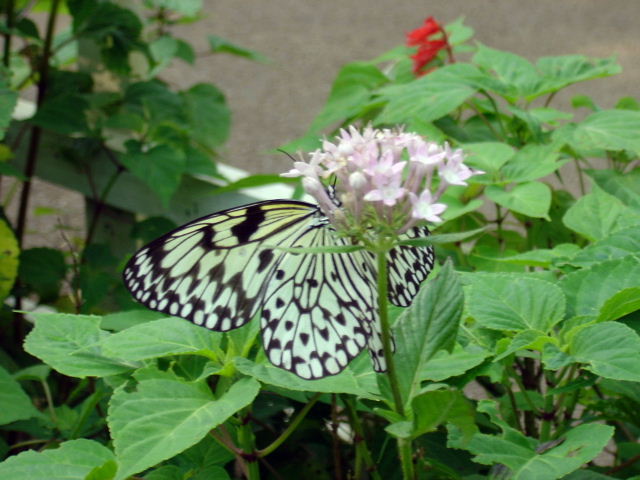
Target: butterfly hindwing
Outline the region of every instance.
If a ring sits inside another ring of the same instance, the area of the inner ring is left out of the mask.
[[[419,290],[421,284],[427,277],[433,268],[435,259],[434,250],[431,245],[420,247],[401,245],[392,249],[388,255],[389,299],[396,306],[405,307],[409,306]],[[403,237],[410,238],[427,237],[430,233],[429,229],[425,226],[411,228]]]
[[[356,253],[306,254],[286,252],[279,260],[273,276],[266,289],[263,303],[262,320],[263,344],[271,363],[291,371],[303,378],[320,378],[338,373],[367,345],[371,330],[369,323],[375,318],[375,296],[374,287],[369,280],[371,272],[365,272],[371,265],[363,266],[360,262],[364,257]],[[332,228],[324,226],[318,228],[311,228],[300,235],[287,241],[289,247],[307,247],[347,245],[346,241],[336,235]]]

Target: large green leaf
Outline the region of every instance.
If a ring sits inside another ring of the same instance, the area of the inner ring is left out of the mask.
[[[169,355],[184,354],[199,354],[209,357],[214,356],[223,334],[219,332],[215,332],[175,317],[171,317],[152,321],[133,326],[110,336],[102,344],[103,350],[107,355],[132,361],[147,359]]]
[[[596,112],[590,115],[577,125],[573,131],[569,143],[578,150],[586,150],[601,149],[618,151],[619,150],[628,150],[640,156],[640,138],[637,133],[640,129],[640,111],[620,110],[615,109]]]
[[[420,376],[423,380],[430,380],[436,382],[460,375],[483,362],[491,353],[475,344],[469,344],[464,348],[457,345],[451,353],[444,350],[439,351],[428,361],[423,366],[423,370]]]
[[[336,393],[346,393],[365,398],[379,398],[379,393],[376,378],[376,374],[371,367],[370,360],[368,354],[362,354],[356,359],[340,374],[316,380],[305,380],[266,361],[262,363],[257,363],[245,358],[237,357],[234,361],[238,370],[244,374],[251,376],[265,384],[297,391]]]
[[[638,287],[640,283],[640,258],[633,256],[627,256],[622,258],[611,260],[596,264],[589,268],[577,271],[568,275],[559,283],[567,298],[567,310],[568,316],[584,315],[598,317],[603,306],[612,297],[624,289]]]
[[[455,390],[437,390],[425,392],[415,397],[412,402],[413,421],[401,421],[387,426],[386,431],[397,437],[404,438],[415,438],[426,433],[434,431],[442,424],[452,424],[459,428],[465,438],[469,439],[478,431],[475,421],[475,412],[470,402],[463,396],[462,392]]]
[[[592,192],[578,199],[566,212],[562,220],[567,227],[593,241],[602,239],[614,232],[633,224],[640,224],[640,212],[626,206],[617,198],[594,186]]]
[[[536,181],[519,184],[508,191],[501,187],[496,185],[490,185],[486,188],[485,192],[488,197],[496,203],[515,212],[523,214],[531,217],[542,218],[549,220],[549,208],[551,204],[551,191],[547,185]]]
[[[502,166],[508,161],[514,157],[515,153],[514,148],[502,142],[479,142],[477,143],[471,143],[463,144],[462,148],[466,154],[465,163],[473,167],[483,171],[489,174],[489,176],[496,175]]]
[[[20,385],[5,369],[0,366],[0,425],[4,425],[15,421],[30,418],[39,414],[38,410],[33,405],[30,398],[22,389]]]
[[[111,464],[111,470],[115,469],[114,456],[110,450],[96,441],[84,439],[78,439],[65,442],[55,449],[47,449],[39,452],[32,450],[26,451],[14,456],[10,457],[0,464],[0,478],[20,480],[24,479],[69,480],[85,480],[94,469]]]
[[[513,53],[490,48],[484,45],[479,45],[477,51],[472,60],[476,64],[483,68],[486,71],[492,73],[498,82],[499,88],[494,88],[495,92],[511,99],[524,98],[536,96],[540,82],[540,78],[534,66],[526,59]]]
[[[514,480],[553,480],[561,478],[593,459],[601,452],[614,433],[614,427],[598,424],[585,424],[577,426],[564,434],[561,443],[538,454],[537,440],[525,436],[500,419],[495,402],[484,400],[478,405],[478,410],[489,414],[493,422],[499,425],[502,430],[500,435],[477,433],[465,448],[475,455],[474,461],[485,465],[502,464],[510,470],[509,477]]]
[[[582,55],[565,55],[561,56],[542,57],[538,59],[536,65],[543,78],[542,82],[544,90],[555,91],[571,84],[579,82],[616,74],[620,72],[621,68],[614,57],[601,59],[589,58]]]
[[[101,343],[111,335],[99,328],[101,318],[96,316],[78,315],[53,313],[30,313],[35,319],[35,326],[26,338],[24,346],[26,351],[39,358],[58,371],[66,375],[78,377],[95,376],[107,376],[124,372],[136,366],[119,359],[106,356],[103,352]]]
[[[640,363],[640,338],[634,330],[623,324],[616,322],[603,322],[588,326],[576,333],[571,339],[569,352],[576,361],[587,364],[586,368],[603,377],[613,379],[640,382],[640,371],[638,367]]]
[[[558,161],[559,157],[559,153],[554,145],[550,145],[528,144],[516,153],[514,157],[504,164],[500,170],[502,175],[502,181],[519,183],[531,181],[547,176],[557,170],[566,162],[564,161]]]
[[[640,225],[636,225],[616,232],[586,247],[580,251],[571,259],[570,263],[574,265],[584,266],[588,266],[608,260],[617,259],[640,252]]]
[[[409,83],[389,86],[380,91],[381,99],[387,103],[383,110],[376,120],[376,124],[403,123],[414,117],[419,117],[422,121],[426,122],[438,119],[458,108],[464,101],[475,93],[476,89],[458,70],[471,66],[448,65]]]
[[[252,402],[260,390],[260,384],[252,378],[244,378],[236,382],[220,398],[215,398],[205,381],[185,382],[170,372],[163,372],[150,367],[139,371],[134,375],[138,382],[137,391],[130,392],[123,387],[117,388],[111,399],[107,419],[113,440],[117,458],[120,466],[116,480],[121,480],[129,477],[175,455],[197,443],[211,430],[225,421],[236,412]]]
[[[540,332],[548,332],[559,322],[564,318],[566,300],[562,291],[558,286],[550,282],[522,274],[475,274],[469,290],[468,311],[482,327],[500,330],[513,331],[536,330]]]
[[[510,263],[517,265],[524,265],[549,268],[554,261],[559,261],[571,259],[582,250],[578,245],[570,243],[562,243],[557,245],[552,249],[536,249],[527,251],[516,255],[495,257],[494,261]]]
[[[628,172],[620,172],[613,170],[606,169],[598,170],[588,170],[587,173],[596,183],[603,190],[619,199],[625,205],[640,211],[640,195],[637,194],[640,189],[640,168],[636,168]]]
[[[434,279],[424,284],[413,301],[412,305],[401,314],[393,327],[396,349],[394,360],[397,367],[397,374],[403,400],[407,403],[419,393],[423,374],[428,361],[441,349],[453,347],[464,302],[463,291],[459,280],[450,262],[447,262]]]

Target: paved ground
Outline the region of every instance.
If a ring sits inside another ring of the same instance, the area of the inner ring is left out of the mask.
[[[345,62],[369,59],[403,42],[404,33],[420,25],[425,16],[433,15],[444,24],[464,15],[466,23],[476,30],[476,40],[494,48],[509,50],[535,60],[538,56],[576,53],[601,57],[616,55],[625,71],[616,77],[584,83],[560,96],[558,100],[565,105],[572,94],[587,93],[604,107],[612,107],[618,98],[627,95],[640,97],[640,31],[637,24],[640,14],[640,0],[543,0],[531,1],[499,0],[454,0],[375,2],[332,0],[317,2],[294,0],[218,0],[206,3],[206,18],[198,23],[180,28],[177,33],[194,43],[198,52],[207,52],[206,35],[216,34],[236,43],[259,51],[271,58],[272,63],[265,65],[226,55],[203,55],[194,68],[183,64],[175,65],[164,77],[177,87],[184,88],[198,82],[213,82],[225,92],[234,115],[231,139],[222,154],[223,161],[255,173],[277,173],[288,168],[289,160],[268,151],[303,134],[323,104],[338,70]],[[63,222],[81,229],[83,212],[81,199],[72,193],[38,184],[32,205],[58,208]],[[28,244],[43,244],[43,231],[51,231],[55,214],[38,218]]]
[[[183,86],[198,81],[212,81],[223,89],[234,112],[232,136],[224,156],[226,161],[254,172],[274,173],[288,167],[289,161],[280,155],[266,154],[267,151],[303,134],[325,101],[338,69],[347,62],[370,59],[403,42],[405,33],[420,25],[423,19],[431,15],[445,24],[461,16],[476,32],[476,40],[494,48],[509,50],[533,60],[540,56],[578,53],[598,57],[617,56],[625,71],[617,77],[585,83],[558,98],[563,101],[576,93],[586,93],[593,96],[602,106],[612,107],[621,95],[640,96],[640,31],[637,23],[640,18],[640,0],[539,0],[535,1],[497,0],[400,0],[392,2],[375,2],[332,0],[317,2],[294,0],[218,0],[209,4],[206,20],[181,30],[202,49],[206,49],[205,36],[213,33],[266,54],[274,61],[267,66],[228,56],[216,55],[201,59],[194,70],[175,69],[168,78]]]

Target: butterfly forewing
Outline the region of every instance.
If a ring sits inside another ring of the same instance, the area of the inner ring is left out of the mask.
[[[275,244],[281,243],[297,228],[306,229],[305,222],[317,214],[317,207],[303,202],[286,202],[271,201],[257,203],[225,211],[198,219],[163,236],[137,252],[124,270],[125,284],[139,302],[154,310],[182,317],[213,330],[224,331],[240,327],[250,320],[258,311],[263,289],[271,274],[276,258],[271,249],[262,248],[265,241]]]

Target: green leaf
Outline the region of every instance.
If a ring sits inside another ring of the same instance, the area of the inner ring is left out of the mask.
[[[211,84],[200,83],[181,93],[184,103],[185,113],[189,126],[190,138],[210,149],[215,149],[228,140],[231,120],[231,113],[226,103],[225,97],[220,90]]]
[[[279,184],[295,184],[300,180],[296,179],[286,178],[279,175],[267,174],[257,174],[248,176],[218,188],[212,193],[215,195],[227,192],[250,188],[259,187],[266,185]]]
[[[534,66],[526,59],[513,53],[490,48],[484,45],[480,44],[472,60],[474,64],[482,67],[485,71],[493,73],[500,87],[493,91],[511,99],[535,97],[538,92],[540,78]]]
[[[67,135],[77,133],[84,133],[88,131],[88,126],[85,113],[89,106],[87,101],[80,95],[72,93],[68,93],[52,97],[44,102],[31,120],[33,124],[63,135]]]
[[[548,145],[528,144],[516,153],[515,156],[502,166],[501,171],[503,181],[508,182],[521,183],[536,180],[552,173],[560,168],[568,160],[558,161],[560,154],[554,145]]]
[[[463,432],[463,442],[473,436],[478,430],[475,421],[475,412],[473,407],[460,391],[452,390],[437,390],[423,393],[412,400],[412,409],[415,415],[414,424],[413,438],[435,430],[440,425],[447,423],[453,424]]]
[[[640,252],[640,225],[636,225],[616,232],[607,237],[592,244],[579,251],[571,260],[571,264],[581,266],[588,266],[608,260],[619,259],[626,256]]]
[[[460,146],[467,155],[465,163],[473,167],[488,173],[496,174],[505,163],[515,156],[515,152],[512,146],[499,142],[481,142],[479,143],[465,143]]]
[[[550,220],[548,215],[551,202],[551,192],[547,184],[534,181],[517,185],[508,192],[503,188],[496,185],[490,185],[486,188],[485,192],[488,197],[496,203],[515,212],[523,214],[531,217],[542,218]]]
[[[28,395],[24,392],[19,384],[5,369],[0,366],[0,425],[4,425],[19,420],[30,418],[39,414],[38,410],[34,407]]]
[[[495,358],[494,361],[498,361],[512,354],[524,349],[536,350],[541,352],[544,351],[545,345],[549,343],[557,343],[557,341],[552,337],[538,330],[522,330],[513,337],[505,350],[500,352]]]
[[[100,317],[83,315],[40,313],[30,313],[35,320],[35,326],[26,338],[24,346],[26,351],[39,358],[61,373],[70,376],[83,378],[87,376],[105,376],[118,374],[130,370],[133,366],[115,358],[110,358],[103,354],[101,344],[110,334],[100,329]]]
[[[378,399],[379,393],[376,381],[376,374],[371,368],[368,356],[363,354],[356,359],[344,370],[340,374],[316,380],[306,380],[273,365],[267,361],[263,363],[257,363],[245,358],[237,357],[234,360],[236,367],[241,373],[251,376],[263,383],[292,390],[299,391],[334,393],[344,393],[356,395],[363,398]]]
[[[427,246],[433,244],[440,244],[453,243],[467,240],[486,231],[486,227],[464,232],[440,234],[433,234],[426,237],[413,238],[400,241],[398,245],[419,246]]]
[[[263,246],[266,248],[270,248],[286,252],[297,254],[334,254],[349,253],[362,250],[365,248],[361,245],[346,245],[330,246],[308,247],[284,247],[276,245],[271,245],[267,243]]]
[[[396,321],[393,328],[396,347],[394,358],[395,363],[398,367],[397,374],[403,399],[407,404],[419,393],[423,375],[428,361],[441,349],[453,347],[464,302],[461,284],[450,262],[446,262],[435,279],[425,282],[410,306],[400,316]]]
[[[640,211],[640,196],[637,194],[640,189],[640,167],[625,173],[607,169],[599,170],[587,170],[588,175],[592,178],[601,189],[619,199],[625,205]]]
[[[210,48],[213,53],[227,53],[263,63],[267,63],[270,61],[268,57],[256,51],[248,49],[232,43],[224,38],[214,35],[209,35],[208,38]]]
[[[535,330],[543,332],[548,332],[559,322],[564,318],[566,300],[562,290],[553,283],[532,277],[526,274],[519,275],[513,274],[475,274],[473,278],[473,282],[469,289],[468,311],[481,326],[493,329],[511,331]]]
[[[110,336],[102,342],[103,351],[109,356],[125,359],[129,361],[135,361],[171,355],[190,354],[198,354],[211,358],[219,348],[220,341],[223,334],[219,332],[214,332],[179,318],[171,317],[152,321],[133,326]]]
[[[604,322],[588,326],[577,332],[571,339],[569,352],[576,361],[587,364],[586,368],[599,376],[616,380],[623,380],[640,382],[640,372],[638,368],[640,364],[640,338],[634,330],[623,324],[616,322]]]
[[[176,55],[178,47],[178,41],[174,37],[167,35],[161,35],[149,44],[149,50],[152,57],[156,64],[149,74],[150,77],[154,77],[162,70],[168,66]]]
[[[17,241],[13,232],[9,226],[4,220],[0,219],[0,301],[3,301],[9,294],[12,288],[18,274],[19,256],[19,249]]]
[[[400,421],[390,425],[385,429],[394,436],[402,438],[416,438],[426,433],[434,431],[441,425],[449,423],[458,427],[463,434],[463,443],[471,438],[478,430],[475,423],[475,413],[473,407],[460,391],[450,390],[438,390],[436,391],[429,391],[419,395],[412,400],[413,422]]]
[[[538,249],[532,250],[516,255],[495,257],[494,261],[500,262],[511,263],[517,265],[523,265],[549,268],[555,261],[559,261],[565,259],[571,259],[582,250],[578,245],[566,243],[556,245],[553,249]]]
[[[614,57],[601,59],[589,58],[582,55],[565,55],[561,56],[543,57],[539,58],[536,65],[543,78],[544,89],[548,91],[556,91],[566,86],[579,82],[616,74],[621,72],[621,68]]]
[[[102,60],[107,68],[121,74],[126,74],[130,71],[129,54],[135,49],[142,49],[140,38],[143,26],[139,18],[133,11],[110,2],[87,2],[80,0],[68,0],[67,5],[73,18],[73,31],[76,37],[90,38],[95,41],[102,55]]]
[[[42,247],[31,248],[20,253],[19,276],[21,283],[28,288],[36,292],[40,297],[42,301],[49,301],[58,298],[61,283],[65,276],[67,269],[63,253],[59,250]]]
[[[440,68],[409,83],[385,87],[379,92],[382,100],[388,102],[376,120],[376,124],[402,123],[408,121],[415,116],[420,117],[422,121],[431,121],[441,118],[456,109],[466,100],[475,93],[476,89],[464,76],[467,71],[462,71],[473,67],[454,64]]]
[[[131,140],[128,144],[129,151],[120,155],[120,161],[136,176],[150,187],[161,199],[164,205],[168,205],[170,199],[177,190],[186,165],[184,153],[165,145],[156,146],[146,151],[142,151],[136,143]]]
[[[567,310],[568,316],[584,315],[598,317],[602,308],[609,299],[624,289],[637,287],[640,283],[640,260],[634,256],[628,256],[623,258],[606,261],[584,269],[569,274],[558,283],[567,296]]]
[[[611,297],[602,305],[598,319],[598,321],[616,320],[636,311],[640,309],[640,287],[630,287],[622,290]]]
[[[501,435],[476,434],[466,448],[475,455],[474,461],[485,465],[502,464],[510,469],[509,478],[516,480],[535,480],[539,479],[552,480],[559,479],[595,458],[604,448],[614,432],[614,427],[598,424],[582,424],[568,431],[557,445],[538,453],[535,440],[525,436],[499,419],[495,403],[483,399],[478,406],[478,410],[489,413],[493,421],[499,425],[502,430]]]
[[[423,380],[430,380],[434,382],[439,382],[460,375],[482,363],[491,353],[475,344],[470,344],[463,348],[457,344],[452,352],[448,352],[444,350],[439,351],[428,361],[423,365],[420,377]]]
[[[8,72],[2,71],[4,72],[0,72],[0,140],[4,138],[6,129],[9,125],[17,102],[18,96],[17,92],[9,88],[9,77]]]
[[[0,478],[13,479],[81,480],[86,480],[87,476],[97,467],[100,467],[114,460],[113,453],[107,448],[96,441],[84,439],[65,441],[56,449],[48,449],[38,452],[31,450],[10,457],[0,464]]]
[[[576,126],[570,139],[570,144],[578,150],[604,149],[617,151],[622,150],[628,150],[640,156],[640,138],[637,134],[640,129],[640,111],[622,110],[605,110],[591,114]]]
[[[185,382],[168,372],[164,372],[149,367],[138,371],[134,375],[138,382],[137,390],[129,393],[123,386],[116,390],[111,399],[107,418],[120,468],[116,480],[121,480],[127,478],[177,454],[200,441],[209,431],[225,421],[236,412],[251,403],[259,392],[260,384],[252,378],[243,378],[232,385],[223,395],[216,399],[205,381]]]
[[[594,186],[592,192],[578,199],[566,212],[562,220],[567,227],[592,241],[601,240],[618,230],[627,226],[631,222],[640,224],[640,212],[627,207],[617,198]]]

